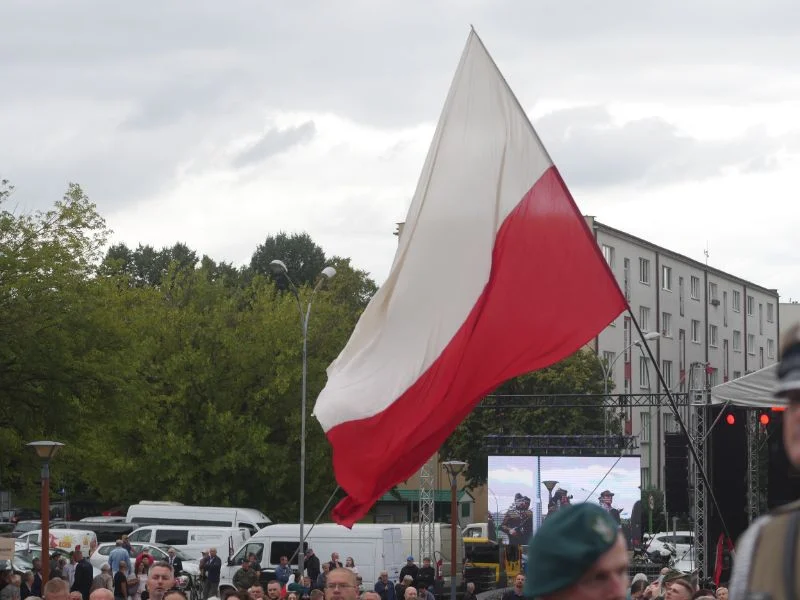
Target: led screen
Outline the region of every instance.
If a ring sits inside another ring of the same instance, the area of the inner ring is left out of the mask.
[[[495,530],[500,540],[508,544],[527,544],[530,537],[547,516],[570,504],[592,502],[603,506],[624,527],[627,537],[638,537],[638,532],[631,531],[629,525],[632,515],[639,513],[640,487],[640,456],[609,457],[489,456],[488,461],[488,490],[489,526]]]

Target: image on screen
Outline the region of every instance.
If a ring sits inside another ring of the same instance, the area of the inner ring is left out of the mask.
[[[638,513],[638,503],[641,497],[640,482],[640,456],[619,457],[489,456],[488,461],[488,488],[489,526],[496,529],[499,541],[509,544],[525,545],[541,523],[551,515],[571,504],[586,502],[595,503],[606,509],[614,519],[628,530],[634,513]]]

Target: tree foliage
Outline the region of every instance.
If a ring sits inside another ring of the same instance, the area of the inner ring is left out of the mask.
[[[238,268],[197,254],[183,243],[158,250],[143,244],[132,250],[121,243],[100,254],[108,233],[102,219],[78,186],[71,186],[63,199],[49,212],[17,216],[5,208],[13,188],[4,182],[0,189],[0,387],[0,417],[7,425],[0,434],[0,484],[24,503],[36,505],[38,473],[35,457],[23,444],[34,439],[55,439],[67,445],[51,467],[54,489],[66,486],[72,498],[83,495],[111,506],[154,498],[204,504],[256,506],[277,519],[294,520],[299,484],[301,329],[295,296],[278,289],[267,268],[274,256],[285,260],[305,302],[320,271],[330,263],[338,272],[315,296],[309,334],[307,473],[308,512],[321,509],[334,487],[328,441],[309,414],[325,380],[325,369],[341,350],[376,286],[366,273],[352,267],[348,259],[327,256],[306,234],[270,237],[253,253],[253,268]]]

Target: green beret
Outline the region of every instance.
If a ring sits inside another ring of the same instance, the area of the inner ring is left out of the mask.
[[[608,551],[617,540],[618,525],[604,509],[594,504],[581,503],[564,507],[544,520],[528,546],[527,573],[525,595],[531,597],[537,597],[562,590],[576,583],[601,555]]]

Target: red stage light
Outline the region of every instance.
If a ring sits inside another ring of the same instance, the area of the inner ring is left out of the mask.
[[[735,416],[732,414],[728,414],[726,417],[726,421],[728,425],[734,425],[735,423]]]
[[[770,416],[766,413],[762,413],[759,418],[761,425],[766,426],[768,425],[770,421]]]

